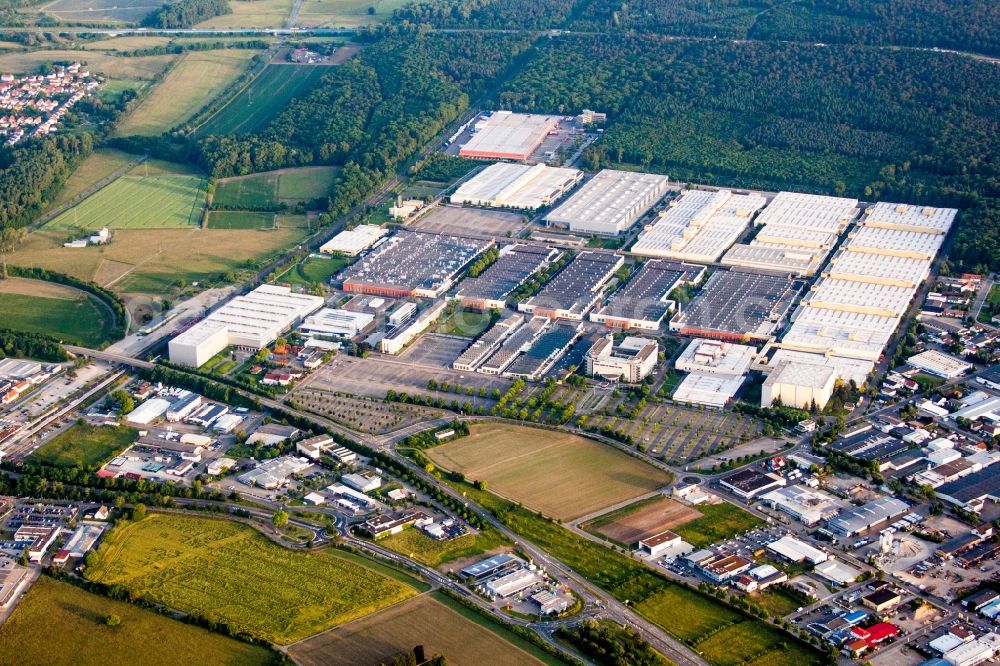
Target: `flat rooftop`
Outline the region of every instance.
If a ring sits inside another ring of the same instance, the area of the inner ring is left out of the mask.
[[[811,194],[788,192],[779,192],[758,217],[756,221],[758,225],[777,225],[837,234],[841,233],[858,214],[858,200],[845,198]]]
[[[891,284],[913,288],[917,287],[926,277],[930,266],[929,260],[898,256],[882,256],[874,257],[866,252],[844,251],[835,256],[825,274],[832,278],[884,284]]]
[[[342,272],[340,276],[346,291],[365,291],[407,294],[419,290],[426,292],[438,292],[447,288],[456,274],[493,243],[488,240],[449,235],[439,235],[420,232],[400,231],[385,240],[360,260]]]
[[[477,278],[468,278],[461,283],[456,297],[461,299],[480,300],[502,300],[547,263],[556,259],[560,253],[557,249],[524,244],[514,244],[502,248],[498,259]]]
[[[688,190],[672,201],[669,208],[661,213],[658,219],[640,234],[630,251],[637,255],[709,263],[717,261],[730,246],[737,241],[749,224],[754,213],[765,205],[766,199],[758,194],[736,194],[728,190],[709,191]]]
[[[704,273],[705,267],[666,261],[653,260],[646,263],[632,275],[623,288],[615,292],[597,314],[599,317],[617,320],[635,320],[659,324],[672,306],[669,296],[674,289],[682,284],[699,282]]]
[[[827,364],[818,364],[789,360],[778,364],[765,380],[764,386],[772,386],[776,384],[782,384],[821,389],[825,387],[836,370]]]
[[[674,390],[672,397],[672,401],[683,404],[687,403],[717,408],[722,408],[734,397],[745,380],[745,375],[724,375],[704,374],[695,372],[687,375]]]
[[[846,311],[888,317],[899,317],[905,312],[913,295],[912,288],[829,278],[824,278],[809,292],[804,301],[813,307]]]
[[[953,223],[957,213],[956,209],[883,202],[878,202],[867,209],[864,223],[868,226],[896,229],[908,229],[930,233],[942,234],[947,233]]]
[[[786,275],[733,269],[718,271],[711,276],[700,294],[671,321],[671,330],[678,330],[683,334],[711,337],[737,337],[766,338],[774,332],[785,317],[803,287],[803,283]]]
[[[847,250],[866,252],[872,254],[901,256],[919,259],[931,260],[939,250],[944,240],[944,235],[923,233],[916,231],[899,230],[864,225],[850,233],[845,246]]]
[[[564,203],[545,217],[550,224],[565,225],[574,230],[606,234],[617,234],[631,226],[666,194],[669,180],[667,176],[645,173],[604,169],[588,181]]]
[[[583,173],[577,169],[548,166],[544,164],[528,165],[501,162],[491,165],[458,187],[450,197],[451,203],[533,210],[551,204],[582,178]]]
[[[797,247],[764,245],[756,243],[734,245],[726,253],[721,260],[722,265],[734,266],[773,271],[787,271],[802,276],[812,275],[817,271],[822,262],[825,252],[820,250]]]
[[[561,120],[561,116],[513,113],[509,111],[495,111],[489,118],[475,122],[477,129],[468,142],[459,149],[459,156],[472,158],[526,160],[543,140],[549,131],[555,129]]]
[[[623,262],[622,256],[606,253],[586,251],[581,253],[565,267],[536,295],[528,299],[525,304],[530,306],[565,311],[575,314],[583,314],[593,303],[599,290]]]
[[[1000,497],[1000,474],[993,467],[988,467],[956,480],[943,484],[936,489],[937,493],[951,498],[963,504],[980,498],[989,497],[996,499]]]

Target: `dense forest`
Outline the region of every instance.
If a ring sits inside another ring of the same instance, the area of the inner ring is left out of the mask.
[[[471,27],[502,29],[516,28],[535,29],[559,28],[570,20],[577,5],[581,4],[581,0],[432,0],[408,4],[395,12],[395,20],[414,23],[424,23],[446,28]]]
[[[11,147],[0,148],[0,227],[25,227],[57,193],[69,175],[82,158],[89,154],[93,146],[93,139],[88,133],[77,136],[60,135]]]
[[[444,34],[423,34],[404,30],[382,36],[366,46],[358,58],[331,71],[310,94],[294,99],[263,131],[252,136],[207,137],[198,144],[198,161],[216,178],[301,164],[339,164],[345,167],[337,173],[330,214],[342,215],[362,201],[469,107],[469,100],[506,72],[511,63],[531,45],[530,37],[518,35]]]
[[[180,0],[165,5],[153,12],[143,20],[142,25],[149,27],[167,29],[187,28],[216,16],[231,14],[232,10],[227,0]]]
[[[682,180],[767,189],[791,189],[964,208],[964,223],[953,254],[970,266],[985,264],[1000,266],[1000,88],[1000,77],[994,64],[958,55],[907,52],[861,47],[815,47],[810,45],[712,41],[676,41],[653,37],[621,37],[566,36],[546,41],[539,52],[499,94],[500,106],[517,110],[574,113],[586,107],[607,111],[611,119],[603,140],[584,153],[586,168],[624,164],[664,172]]]
[[[666,666],[671,663],[641,638],[636,631],[607,621],[601,622],[589,619],[574,627],[563,627],[557,630],[557,636],[572,645],[596,663],[606,666],[618,666],[627,664],[631,666]]]
[[[58,340],[45,335],[0,328],[0,359],[8,356],[18,358],[31,358],[44,361],[61,362],[68,359],[68,355]]]

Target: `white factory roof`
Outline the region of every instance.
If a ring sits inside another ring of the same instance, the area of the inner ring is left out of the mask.
[[[629,227],[663,197],[667,190],[669,178],[663,175],[604,169],[587,182],[565,202],[545,217],[549,223],[569,225],[572,230],[578,228],[609,234],[615,234]]]
[[[827,561],[814,565],[814,572],[824,578],[841,585],[846,585],[855,581],[863,572],[840,561],[831,556]]]
[[[899,229],[909,229],[931,233],[947,233],[953,222],[958,210],[947,208],[940,208],[883,202],[878,202],[866,211],[865,225]]]
[[[751,244],[736,244],[722,258],[721,263],[730,266],[739,266],[764,270],[790,272],[803,276],[813,274],[821,265],[825,252],[820,250],[800,247],[763,245],[755,242]]]
[[[1000,635],[990,632],[975,640],[960,645],[945,653],[942,658],[953,666],[967,666],[971,664],[977,664],[992,658],[1000,648]]]
[[[775,367],[783,361],[794,361],[812,364],[827,365],[834,368],[838,378],[842,381],[847,382],[854,380],[857,386],[863,386],[866,382],[868,376],[874,368],[874,363],[870,361],[831,355],[827,356],[821,354],[785,349],[778,349],[772,357],[769,365]]]
[[[754,243],[797,246],[813,248],[830,248],[835,244],[839,234],[796,226],[786,226],[775,224],[767,224],[758,231],[754,239]]]
[[[776,224],[785,226],[798,227],[832,233],[840,233],[857,214],[858,201],[854,199],[790,192],[779,192],[757,219],[757,224],[766,225]]]
[[[907,363],[911,366],[942,378],[949,379],[955,377],[972,368],[972,364],[947,354],[934,350],[928,350],[907,358]]]
[[[375,320],[374,314],[338,309],[324,308],[306,318],[298,329],[305,335],[319,335],[345,337],[353,337]]]
[[[527,157],[541,141],[547,132],[557,126],[560,120],[559,116],[513,113],[509,111],[496,111],[489,118],[476,123],[477,131],[460,150],[460,155],[474,157],[482,157],[523,159]]]
[[[845,280],[826,278],[819,281],[805,299],[812,307],[816,307],[889,317],[901,316],[905,311],[913,295],[913,289],[903,287]]]
[[[790,560],[798,562],[804,560],[814,564],[823,562],[828,559],[828,555],[824,552],[804,542],[789,536],[785,536],[769,544],[766,548]]]
[[[780,347],[825,354],[830,354],[872,361],[878,358],[892,333],[875,330],[853,329],[847,321],[839,325],[832,323],[823,323],[810,318],[812,311],[823,310],[819,308],[803,308],[802,313],[806,316],[799,316],[780,342]],[[825,312],[843,312],[829,310]]]
[[[387,234],[388,230],[377,225],[363,224],[349,230],[342,231],[320,247],[320,251],[324,253],[332,253],[336,252],[352,256],[356,255],[371,246],[380,238]]]
[[[825,364],[816,364],[797,361],[785,361],[778,364],[765,380],[764,384],[770,386],[776,384],[782,384],[821,389],[825,387],[831,376],[836,372],[834,368]]]
[[[950,418],[954,419],[963,418],[973,420],[989,415],[996,415],[1000,416],[1000,398],[996,397],[991,398],[966,406],[952,414]]]
[[[700,338],[696,338],[687,346],[675,362],[675,368],[685,372],[701,372],[707,374],[712,374],[732,376],[740,376],[745,375],[756,354],[754,347]]]
[[[451,203],[523,209],[535,209],[551,204],[569,188],[582,178],[582,172],[576,169],[548,166],[542,163],[533,166],[500,162],[491,165],[460,186],[450,197]]]
[[[165,399],[156,397],[146,400],[127,415],[127,421],[134,424],[145,425],[165,414],[170,407],[172,403]]]
[[[767,202],[762,196],[754,194],[735,194],[728,190],[710,191],[690,190],[671,202],[671,206],[660,214],[659,219],[644,230],[632,248],[632,252],[639,255],[678,259],[706,263],[716,262],[730,246],[737,241],[750,222],[752,215]]]
[[[293,293],[289,287],[270,285],[262,285],[245,295],[234,298],[200,322],[171,340],[171,345],[197,345],[222,329],[228,332],[231,344],[262,347],[273,341],[296,321],[321,307],[324,302],[324,297]]]
[[[941,636],[932,640],[928,643],[928,647],[937,652],[943,654],[965,643],[965,640],[950,632],[947,632]]]
[[[885,284],[894,284],[914,288],[920,284],[928,273],[930,261],[906,257],[881,255],[874,257],[870,253],[846,251],[835,256],[830,267],[825,273],[834,278],[868,282],[877,282]]]
[[[930,234],[913,231],[905,231],[868,226],[863,226],[850,233],[846,248],[850,250],[909,257],[929,260],[933,258],[943,243],[944,236],[939,234]]]
[[[745,378],[744,376],[715,375],[698,373],[692,373],[687,375],[675,389],[672,398],[674,402],[696,404],[719,408],[723,408],[739,389]]]

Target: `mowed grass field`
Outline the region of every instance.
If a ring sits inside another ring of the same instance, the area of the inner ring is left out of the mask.
[[[45,227],[49,229],[82,230],[95,230],[106,226],[113,229],[135,229],[182,228],[200,224],[205,205],[207,181],[202,176],[165,174],[148,176],[130,175],[121,177],[47,223]]]
[[[136,135],[152,136],[161,134],[186,121],[229,86],[246,70],[257,51],[238,49],[199,51],[186,53],[144,100],[117,126],[116,133],[121,136]]]
[[[219,211],[213,210],[208,213],[208,229],[247,229],[252,230],[273,229],[275,225],[275,214],[264,212],[236,211]]]
[[[717,504],[702,504],[698,506],[698,511],[703,515],[676,527],[673,531],[697,548],[702,548],[716,542],[750,530],[756,527],[763,525],[763,521],[752,514],[734,505],[724,502]]]
[[[353,262],[354,258],[341,256],[311,256],[304,261],[294,266],[279,277],[277,282],[308,287],[317,283],[323,283],[342,269]]]
[[[116,231],[112,244],[75,249],[63,248],[62,243],[67,237],[67,231],[43,229],[32,233],[8,259],[13,264],[38,266],[95,282],[125,294],[142,294],[156,297],[173,295],[181,278],[190,284],[196,281],[217,280],[227,272],[242,269],[250,264],[256,264],[301,242],[306,236],[306,229],[288,226],[269,231],[247,230],[206,229],[190,226],[184,229],[124,229]]]
[[[221,29],[226,28],[273,28],[283,27],[291,11],[293,0],[231,0],[229,4],[232,10],[231,14],[216,16],[195,26],[202,29],[207,28]]]
[[[55,283],[17,278],[10,278],[0,281],[0,327],[29,332],[46,334],[69,343],[98,348],[108,341],[113,323],[112,314],[107,307],[82,291]]]
[[[337,27],[357,27],[381,22],[387,20],[395,10],[406,4],[408,0],[305,0],[298,16],[298,24],[305,27],[316,27],[320,26]],[[369,7],[375,7],[375,14],[368,14]]]
[[[68,202],[108,176],[125,167],[139,157],[125,152],[106,148],[100,148],[91,153],[77,168],[70,176],[54,201],[52,205],[60,205]]]
[[[487,480],[490,489],[503,496],[557,519],[576,518],[613,504],[653,491],[669,482],[669,474],[593,440],[566,433],[506,424],[472,425],[471,435],[425,451],[429,458],[444,469],[462,472],[469,480]]]
[[[404,530],[400,533],[383,538],[378,541],[379,545],[386,547],[425,565],[435,567],[457,559],[476,556],[510,545],[497,531],[489,530],[474,534],[467,534],[448,540],[440,541],[429,536],[416,528]]]
[[[216,114],[198,128],[197,136],[240,134],[252,133],[263,128],[284,109],[290,99],[305,94],[315,86],[327,71],[325,67],[298,65],[270,64],[242,91]]]
[[[292,647],[288,652],[300,666],[353,666],[363,664],[388,663],[394,655],[423,644],[428,654],[444,656],[448,664],[463,665],[517,666],[561,663],[499,626],[469,611],[447,597],[435,593],[423,595],[364,619],[307,640]]]
[[[327,196],[331,193],[334,177],[338,167],[319,166],[288,169],[220,180],[217,185],[213,201],[215,207],[226,209],[254,209],[281,204],[291,205],[301,201],[309,201]]]
[[[95,426],[88,424],[75,424],[40,447],[30,456],[33,461],[60,467],[78,467],[86,469],[96,468],[130,445],[135,441],[138,431],[132,428],[121,426]]]
[[[191,664],[237,664],[249,666],[273,664],[274,654],[264,647],[247,644],[121,601],[114,601],[42,575],[18,604],[11,616],[0,628],[0,663],[22,666],[50,666],[58,664],[117,666],[135,666],[139,664],[155,664],[163,666],[187,666]],[[122,619],[119,626],[109,627],[104,620],[112,613]]]
[[[62,21],[73,22],[139,22],[158,7],[153,0],[56,0],[41,7],[42,11]]]
[[[275,545],[251,527],[227,521],[179,515],[154,514],[141,521],[117,527],[105,539],[98,552],[97,562],[86,569],[87,578],[104,583],[122,585],[133,594],[186,612],[198,614],[265,640],[286,644],[370,614],[417,594],[415,588],[389,575],[382,566],[332,549],[310,552],[294,552]]]

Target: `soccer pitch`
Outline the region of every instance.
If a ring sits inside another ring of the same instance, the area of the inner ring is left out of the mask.
[[[45,226],[50,229],[93,230],[108,227],[114,229],[130,229],[183,228],[200,224],[206,200],[206,179],[197,176],[168,174],[170,175],[124,176],[55,218]]]

